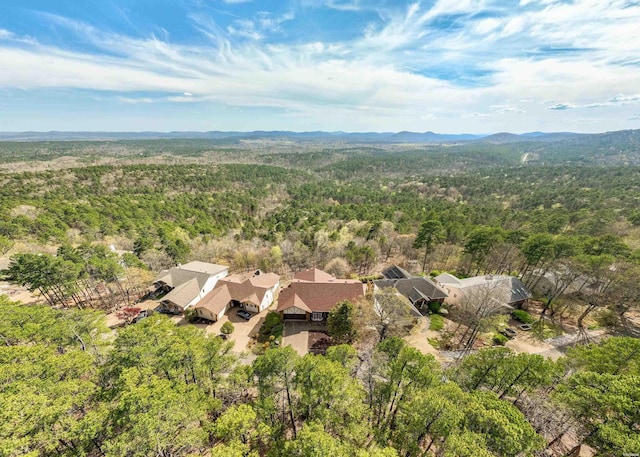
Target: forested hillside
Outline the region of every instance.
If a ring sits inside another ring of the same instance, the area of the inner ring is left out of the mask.
[[[581,136],[551,142],[479,143],[441,145],[312,143],[302,141],[189,139],[0,143],[0,255],[6,265],[3,278],[31,289],[43,305],[24,306],[0,297],[0,455],[181,456],[335,456],[355,457],[564,455],[587,443],[602,457],[638,452],[640,357],[638,334],[640,291],[640,182],[638,178],[637,130],[606,135],[591,145]],[[443,364],[406,343],[406,329],[392,329],[380,316],[376,323],[386,328],[371,345],[357,332],[376,327],[361,316],[350,345],[333,345],[325,355],[302,355],[269,341],[248,360],[232,350],[232,343],[158,315],[114,331],[104,327],[105,312],[134,304],[159,270],[192,260],[220,263],[237,272],[261,269],[290,278],[293,272],[315,266],[339,277],[370,279],[392,262],[419,274],[454,273],[460,277],[497,274],[517,276],[533,291],[535,303],[526,315],[540,340],[564,333],[580,334],[580,343],[590,343],[589,330],[599,329],[616,336],[574,348],[558,361],[501,347],[480,348],[504,343],[497,334],[505,318],[476,313],[434,311],[433,322],[451,321],[432,343],[452,352]]]
[[[0,296],[0,333],[4,342],[0,349],[0,452],[6,456],[34,455],[175,456],[191,455],[234,456],[298,456],[379,457],[435,455],[464,457],[534,455],[563,438],[569,428],[579,423],[588,437],[584,440],[606,457],[635,452],[640,444],[637,431],[640,389],[640,340],[616,337],[599,346],[591,345],[572,350],[566,358],[554,363],[538,355],[517,354],[505,348],[485,349],[444,370],[433,359],[406,345],[398,338],[387,338],[370,351],[358,355],[353,347],[345,345],[330,348],[326,356],[314,355],[299,356],[290,348],[270,349],[248,366],[229,353],[230,344],[189,326],[177,326],[165,317],[154,317],[119,331],[115,337],[108,334],[96,311],[55,310],[48,307],[26,307],[12,303]]]

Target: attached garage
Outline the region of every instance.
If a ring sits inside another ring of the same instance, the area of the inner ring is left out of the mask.
[[[307,320],[307,311],[294,306],[292,306],[282,311],[283,317],[284,319],[295,320]]]

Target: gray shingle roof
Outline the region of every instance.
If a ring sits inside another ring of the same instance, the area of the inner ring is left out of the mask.
[[[396,265],[394,265],[382,271],[382,275],[387,279],[402,279],[400,278],[408,279],[413,276],[407,271]]]
[[[414,278],[385,279],[374,281],[374,284],[381,289],[388,287],[395,287],[398,292],[407,298],[413,303],[421,298],[429,301],[447,298],[447,293],[426,277],[412,277]]]

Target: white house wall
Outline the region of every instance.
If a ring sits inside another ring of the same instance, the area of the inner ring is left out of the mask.
[[[260,312],[267,308],[274,302],[275,296],[275,292],[278,288],[280,283],[276,283],[273,287],[266,292],[264,296],[260,305],[260,308],[258,312]]]
[[[183,308],[186,309],[196,304],[215,287],[216,283],[221,279],[227,276],[229,270],[225,270],[217,274],[208,278],[203,287],[199,292],[198,296],[194,298],[191,302]]]

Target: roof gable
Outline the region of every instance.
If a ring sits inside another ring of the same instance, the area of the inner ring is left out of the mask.
[[[298,272],[294,275],[294,280],[313,282],[326,282],[335,281],[336,279],[335,277],[323,271],[316,268],[305,270]]]
[[[453,275],[448,273],[443,273],[435,277],[435,280],[439,283],[444,285],[448,285],[456,287],[459,287],[460,283],[459,279]]]
[[[195,308],[205,308],[215,313],[219,312],[226,307],[229,302],[233,300],[244,303],[251,303],[259,307],[267,292],[278,284],[280,277],[273,273],[264,274],[260,273],[251,275],[241,274],[234,274],[226,277],[218,281],[214,289],[205,296]]]
[[[162,301],[171,302],[183,308],[189,304],[193,299],[197,297],[202,286],[198,282],[197,278],[194,278],[176,287],[163,298]]]

